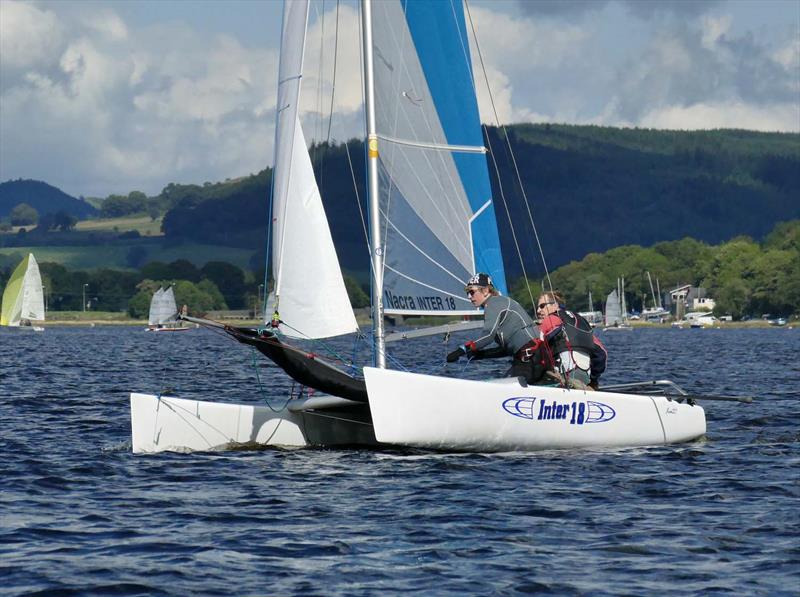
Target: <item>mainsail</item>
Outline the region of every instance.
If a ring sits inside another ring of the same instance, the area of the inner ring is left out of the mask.
[[[507,290],[472,74],[462,2],[373,2],[372,7],[376,131],[379,149],[378,166],[382,248],[384,262],[382,299],[385,314],[477,314],[464,294],[464,282],[476,271],[489,272],[501,293]]]
[[[166,290],[160,287],[154,294],[151,301],[148,319],[148,325],[153,326],[160,325],[175,320],[177,315],[177,308],[173,288],[169,286]]]
[[[304,338],[324,338],[358,331],[358,326],[348,297],[298,115],[298,108],[309,3],[305,0],[284,3],[278,88],[273,185],[272,259],[275,282],[276,309],[285,325],[280,329],[286,336]],[[273,313],[266,313],[268,319]]]
[[[161,286],[154,294],[151,300],[148,318],[148,324],[151,326],[157,325],[159,323],[159,319],[161,299],[164,290]]]
[[[45,319],[45,313],[41,278],[38,266],[33,254],[28,254],[17,267],[11,275],[3,295],[2,304],[2,311],[0,315],[0,325],[13,326],[19,326],[22,320],[33,321],[40,321]]]
[[[605,325],[608,326],[617,326],[623,323],[621,306],[618,292],[615,288],[607,297],[606,302]]]

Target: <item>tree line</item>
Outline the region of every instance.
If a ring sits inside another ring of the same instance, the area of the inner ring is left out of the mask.
[[[606,295],[615,288],[619,277],[625,277],[627,305],[637,311],[654,305],[647,272],[665,295],[670,290],[686,284],[703,287],[716,302],[715,315],[730,315],[737,318],[764,314],[787,315],[800,313],[800,219],[777,224],[761,243],[743,235],[718,245],[710,245],[691,238],[658,243],[648,247],[626,245],[601,253],[593,253],[554,270],[549,276],[553,287],[565,295],[568,306],[577,310],[589,310],[588,296],[591,291],[594,309],[601,308]],[[185,259],[169,263],[149,262],[137,271],[102,269],[91,271],[70,271],[61,264],[42,262],[40,268],[49,310],[82,310],[84,298],[90,310],[125,312],[136,318],[146,317],[152,295],[159,286],[173,285],[179,305],[186,304],[192,313],[199,314],[212,310],[253,309],[264,302],[264,269],[249,273],[227,262],[211,261],[199,268]],[[532,312],[539,291],[550,286],[544,277],[520,278],[511,284],[511,295]],[[369,307],[368,290],[352,276],[346,275],[345,282],[353,307]],[[0,256],[0,285],[4,285],[23,255]]]
[[[149,262],[137,271],[102,269],[90,271],[71,271],[59,263],[41,262],[39,266],[48,310],[57,311],[81,311],[85,309],[92,311],[125,312],[135,318],[143,318],[147,316],[152,295],[160,287],[173,286],[177,304],[188,306],[190,313],[197,315],[214,310],[258,310],[265,300],[264,283],[264,269],[249,273],[227,262],[211,261],[199,268],[187,260],[177,260],[170,263]],[[346,276],[345,281],[354,308],[369,306],[369,298],[354,277]],[[0,256],[0,287],[4,287],[14,269],[24,256],[15,254],[8,256]]]
[[[648,271],[654,284],[658,281],[662,294],[686,284],[704,287],[716,303],[714,311],[715,316],[730,315],[737,319],[747,316],[757,317],[765,313],[780,315],[800,314],[800,219],[777,224],[761,243],[743,235],[714,246],[689,238],[655,244],[646,248],[634,245],[618,247],[603,253],[591,253],[579,261],[574,261],[553,271],[550,276],[553,287],[563,293],[568,305],[575,310],[589,310],[588,295],[592,293],[595,309],[600,309],[606,297],[617,285],[617,278],[624,277],[628,307],[639,310],[653,305]],[[512,287],[511,295],[527,308],[533,309],[528,287],[531,287],[534,301],[539,290],[549,285],[546,279],[538,277],[527,280],[520,278]]]

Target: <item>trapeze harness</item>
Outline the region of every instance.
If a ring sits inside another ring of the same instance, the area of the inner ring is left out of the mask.
[[[571,376],[582,381],[596,381],[605,369],[607,357],[606,349],[594,335],[591,326],[585,318],[561,307],[556,314],[552,314],[544,318],[540,326],[542,333],[551,352],[551,357],[554,368],[566,377]]]

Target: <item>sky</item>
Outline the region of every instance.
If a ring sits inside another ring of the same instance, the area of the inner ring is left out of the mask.
[[[272,164],[276,87],[282,4],[275,0],[81,0],[32,1],[0,0],[0,181],[21,178],[41,179],[75,196],[102,197],[139,190],[153,196],[170,182],[203,184],[253,174]],[[669,129],[740,128],[761,131],[800,132],[800,0],[469,0],[468,9],[478,37],[472,43],[481,118],[488,123],[544,122]],[[340,141],[364,135],[357,2],[344,0],[338,5],[338,42],[335,92],[331,98],[337,0],[312,0],[301,112],[307,140],[328,138],[328,117],[332,102],[331,139]]]

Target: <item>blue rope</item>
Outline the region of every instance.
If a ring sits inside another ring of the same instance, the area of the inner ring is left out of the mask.
[[[252,362],[256,375],[260,395],[261,394],[262,398],[270,410],[276,413],[284,411],[292,399],[292,395],[291,393],[281,408],[277,410],[271,405],[267,397],[260,379],[259,369],[256,360],[255,353],[257,352],[255,348],[252,348],[251,355],[252,353]]]

